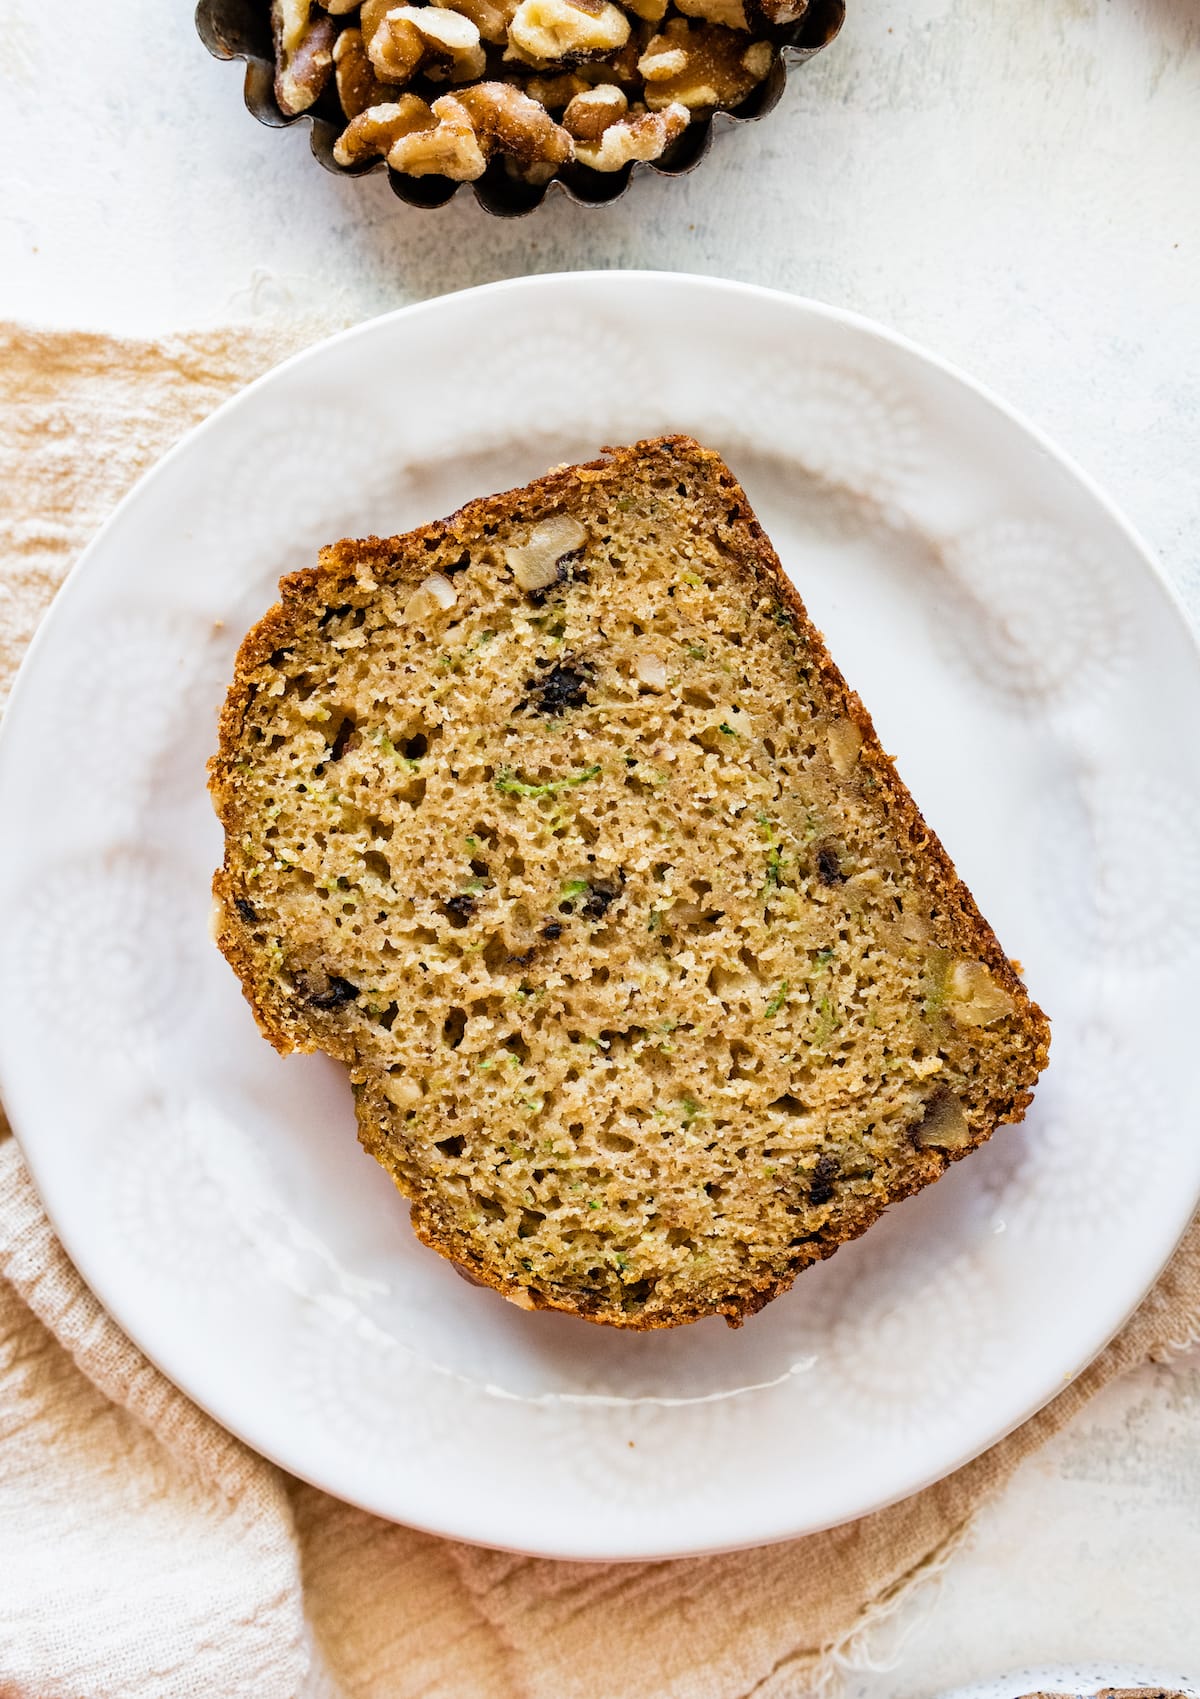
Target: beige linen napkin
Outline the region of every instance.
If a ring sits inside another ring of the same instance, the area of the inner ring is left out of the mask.
[[[822,1536],[730,1557],[607,1567],[551,1563],[456,1545],[380,1522],[288,1478],[224,1433],[151,1367],[89,1294],[52,1233],[12,1140],[0,1132],[0,1699],[172,1699],[193,1695],[266,1699],[459,1699],[791,1699],[836,1689],[840,1671],[868,1654],[872,1635],[913,1587],[937,1572],[987,1498],[1114,1375],[1200,1338],[1200,1221],[1194,1225],[1161,1282],[1120,1336],[1051,1406],[982,1458],[907,1502]],[[148,343],[0,328],[0,696],[6,693],[22,650],[74,557],[135,477],[223,398],[305,339],[302,331],[244,327]]]

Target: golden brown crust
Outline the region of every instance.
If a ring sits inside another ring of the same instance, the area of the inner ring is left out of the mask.
[[[453,1233],[441,1233],[429,1219],[413,1212],[412,1227],[423,1243],[453,1263],[458,1272],[472,1284],[496,1290],[522,1307],[570,1314],[599,1325],[617,1325],[628,1331],[657,1331],[684,1325],[709,1315],[721,1315],[730,1327],[738,1327],[788,1290],[804,1270],[830,1257],[844,1244],[864,1234],[891,1205],[913,1195],[940,1178],[950,1160],[956,1160],[966,1149],[951,1158],[941,1151],[929,1150],[927,1171],[910,1175],[890,1193],[887,1203],[877,1208],[864,1208],[855,1217],[841,1216],[836,1230],[824,1234],[795,1259],[784,1276],[740,1285],[727,1302],[700,1306],[678,1304],[654,1313],[615,1314],[579,1295],[561,1299],[554,1293],[511,1287]]]
[[[420,1238],[480,1283],[492,1286],[523,1306],[564,1310],[594,1321],[639,1329],[673,1326],[717,1311],[735,1326],[790,1286],[798,1273],[866,1230],[890,1204],[936,1180],[948,1165],[987,1140],[996,1125],[1021,1119],[1049,1052],[1049,1023],[1026,990],[939,840],[927,825],[879,741],[867,709],[839,673],[737,481],[718,455],[684,436],[668,436],[610,451],[590,463],[559,468],[533,484],[471,502],[449,517],[397,538],[345,540],[323,550],[317,567],[281,580],[281,599],[248,634],[238,653],[233,683],[220,718],[219,749],[210,763],[210,786],[226,835],[226,862],[213,880],[222,913],[217,942],[239,977],[262,1031],[279,1051],[324,1049],[353,1066],[354,1056],[339,1039],[336,1024],[316,1022],[311,1011],[299,1012],[258,961],[236,912],[240,891],[229,845],[241,829],[234,775],[247,713],[254,698],[256,673],[312,623],[314,612],[336,600],[339,592],[386,574],[388,583],[419,583],[426,554],[519,516],[527,522],[559,510],[577,485],[620,480],[651,457],[663,457],[672,472],[715,480],[731,518],[741,524],[750,542],[745,559],[730,562],[729,570],[772,597],[832,705],[857,728],[863,740],[859,760],[872,779],[895,837],[908,845],[943,918],[943,931],[962,956],[984,962],[1013,1000],[1026,1049],[1021,1081],[993,1100],[989,1126],[974,1129],[960,1149],[921,1149],[882,1200],[859,1196],[798,1249],[785,1270],[742,1285],[723,1302],[681,1303],[650,1315],[620,1312],[587,1294],[519,1289],[489,1265],[439,1216],[436,1198],[413,1196],[413,1226]],[[360,1138],[375,1152],[380,1134],[359,1102]]]

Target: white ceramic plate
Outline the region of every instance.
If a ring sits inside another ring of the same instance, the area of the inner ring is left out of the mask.
[[[1200,663],[1183,617],[1137,541],[1094,489],[1034,432],[957,374],[862,320],[783,295],[681,276],[601,274],[538,278],[457,295],[370,323],[290,361],[215,414],[138,487],[87,552],[36,641],[13,701],[0,753],[0,1078],[22,1145],[58,1232],[101,1301],[170,1377],[232,1430],[298,1475],[386,1516],[470,1540],[581,1559],[672,1555],[780,1539],[854,1517],[915,1490],[987,1447],[1076,1375],[1136,1304],[1179,1239],[1200,1190],[1194,1015],[1200,938],[1200,742]],[[1053,1059],[1032,1114],[736,1332],[716,1321],[640,1338],[517,1309],[466,1284],[412,1237],[392,1184],[358,1148],[346,1078],[324,1058],[279,1059],[259,1037],[231,973],[208,940],[209,877],[222,852],[203,773],[238,639],[273,599],[276,580],[338,535],[399,531],[603,445],[663,430],[689,430],[726,453],[916,796],[1054,1023]]]
[[[1042,1666],[1019,1671],[1007,1676],[977,1683],[944,1695],[941,1699],[1021,1699],[1027,1695],[1041,1692],[1072,1699],[1093,1699],[1097,1693],[1110,1688],[1146,1690],[1146,1699],[1154,1699],[1158,1692],[1181,1693],[1192,1699],[1200,1699],[1200,1690],[1184,1677],[1143,1666],[1091,1664]]]

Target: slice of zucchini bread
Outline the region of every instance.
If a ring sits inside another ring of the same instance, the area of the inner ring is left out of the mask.
[[[210,780],[227,845],[215,882],[218,938],[268,1039],[281,1051],[323,1049],[349,1067],[361,1140],[411,1201],[413,1227],[426,1243],[518,1304],[645,1330],[719,1313],[735,1324],[1026,1108],[1048,1052],[1048,1026],[880,747],[865,709],[834,666],[733,476],[716,454],[677,436],[605,453],[399,538],[339,542],[281,585],[282,599],[244,639]]]

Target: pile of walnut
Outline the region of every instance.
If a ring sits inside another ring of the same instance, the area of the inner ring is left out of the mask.
[[[810,0],[573,0],[433,0],[432,4],[398,4],[386,0],[272,0],[278,106],[290,116],[311,108],[332,80],[347,123],[333,150],[337,163],[350,167],[382,158],[398,172],[468,181],[480,178],[492,157],[502,158],[509,172],[533,184],[545,183],[572,159],[600,172],[615,172],[631,161],[659,159],[695,116],[737,106],[768,74],[774,54],[771,31],[804,15]]]

